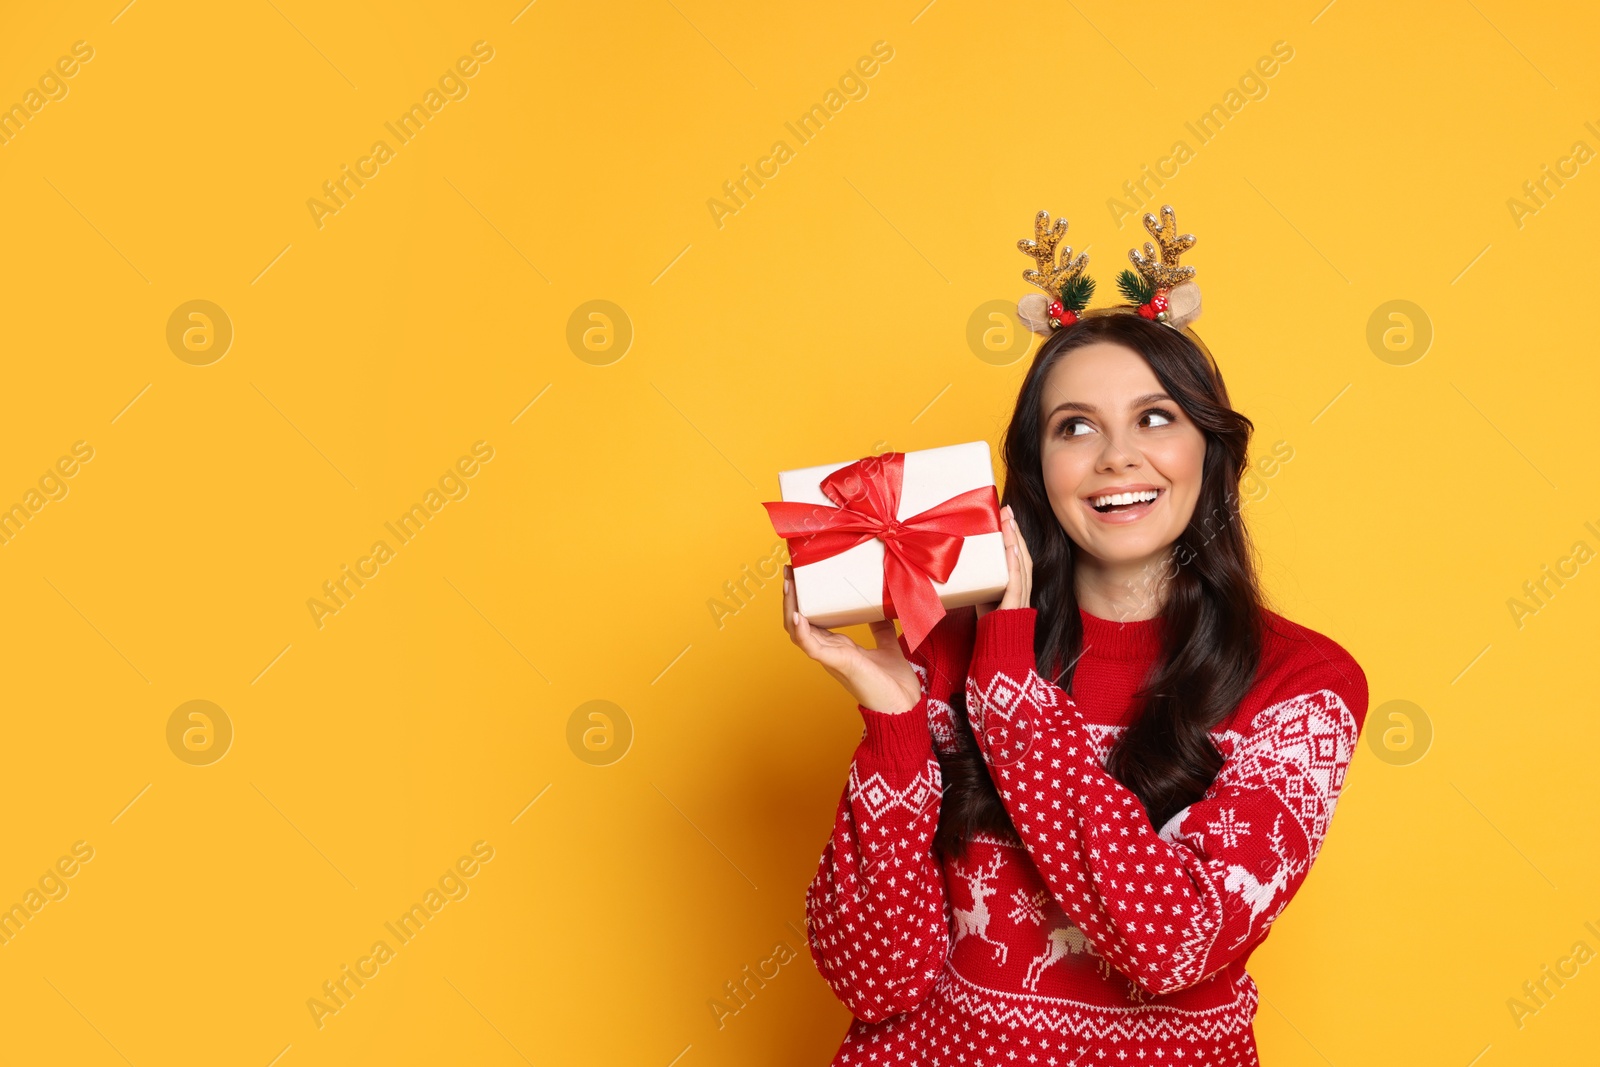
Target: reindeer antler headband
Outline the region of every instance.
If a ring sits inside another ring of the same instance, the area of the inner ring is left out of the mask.
[[[1142,252],[1131,248],[1128,255],[1138,273],[1124,269],[1115,281],[1129,304],[1089,311],[1087,307],[1096,282],[1084,272],[1088,262],[1087,252],[1073,258],[1071,246],[1059,247],[1069,225],[1065,218],[1057,218],[1052,226],[1050,213],[1042,210],[1036,218],[1034,240],[1020,239],[1017,247],[1036,261],[1037,267],[1023,271],[1023,278],[1049,295],[1028,294],[1018,301],[1018,315],[1032,331],[1047,337],[1057,328],[1068,326],[1091,314],[1133,313],[1181,330],[1200,316],[1201,305],[1199,288],[1193,280],[1194,266],[1178,266],[1179,257],[1193,247],[1197,239],[1191,234],[1178,235],[1172,206],[1161,207],[1161,221],[1148,212],[1142,217],[1145,227],[1159,244],[1159,249],[1145,241]]]

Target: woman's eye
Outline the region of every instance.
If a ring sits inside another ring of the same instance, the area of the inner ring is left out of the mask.
[[[1057,426],[1057,436],[1064,437],[1084,436],[1095,431],[1092,426],[1081,417],[1069,417]],[[1160,408],[1151,408],[1143,413],[1143,420],[1155,420],[1148,423],[1153,429],[1175,424],[1178,418],[1172,411]],[[1079,434],[1080,429],[1085,432]]]

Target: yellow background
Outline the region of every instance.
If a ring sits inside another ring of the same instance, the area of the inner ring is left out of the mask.
[[[1252,454],[1294,450],[1247,509],[1279,608],[1349,647],[1369,674],[1374,713],[1320,863],[1251,966],[1264,995],[1256,1030],[1266,1063],[1572,1064],[1594,1054],[1600,969],[1590,963],[1519,1027],[1506,1003],[1581,942],[1600,951],[1600,870],[1594,847],[1596,564],[1586,566],[1519,627],[1506,603],[1600,527],[1589,267],[1600,179],[1590,162],[1519,226],[1506,202],[1600,126],[1592,8],[1581,3],[1124,5],[832,4],[781,9],[704,0],[346,5],[112,1],[12,8],[0,46],[0,103],[19,101],[79,39],[95,54],[0,152],[6,231],[0,505],[19,502],[78,440],[95,453],[0,551],[7,677],[0,904],[19,901],[77,840],[95,853],[0,951],[4,1061],[98,1064],[824,1064],[848,1025],[794,932],[861,727],[850,699],[783,638],[775,581],[718,618],[710,601],[772,554],[777,470],[1000,436],[1028,360],[981,359],[966,340],[974,309],[1025,293],[1016,243],[1041,207],[1068,217],[1107,301],[1142,227],[1106,205],[1183,138],[1195,153],[1142,209],[1173,203],[1206,296],[1203,335],[1258,432]],[[427,927],[319,1029],[306,1005],[479,840],[495,852]],[[495,456],[320,629],[306,606],[480,440]],[[481,39],[494,57],[320,229],[307,205]],[[197,298],[222,307],[235,332],[224,358],[196,367],[168,348],[168,317]],[[220,706],[235,732],[222,760],[194,767],[167,745],[168,718],[191,699]],[[1367,345],[1368,319],[1397,298],[1420,306],[1435,334],[1424,357],[1394,366]],[[785,130],[880,40],[894,53],[808,145]],[[608,766],[580,760],[568,721],[589,700],[613,702],[633,739]],[[1203,146],[1186,130],[1280,40],[1294,56]],[[591,299],[621,307],[635,335],[623,356],[569,347],[568,318]],[[794,157],[719,227],[706,203],[783,138]],[[712,1002],[783,943],[798,955],[721,1025]],[[1425,755],[1372,743],[1395,699],[1433,732]]]

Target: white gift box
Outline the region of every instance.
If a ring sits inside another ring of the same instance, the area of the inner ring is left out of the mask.
[[[874,537],[832,557],[792,568],[798,608],[813,626],[828,628],[883,620],[885,543]],[[902,489],[896,518],[904,521],[961,493],[995,484],[989,444],[984,440],[904,453]],[[927,580],[946,610],[1000,600],[1007,584],[1007,568],[1001,531],[965,536],[957,563],[945,582]],[[782,501],[837,507],[820,486],[826,476],[859,460],[781,471],[778,476]]]

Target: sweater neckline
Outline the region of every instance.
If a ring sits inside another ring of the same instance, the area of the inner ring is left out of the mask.
[[[1160,656],[1165,629],[1165,616],[1159,615],[1143,620],[1121,621],[1104,619],[1089,613],[1080,606],[1079,612],[1082,623],[1084,655],[1123,662],[1152,663]]]

